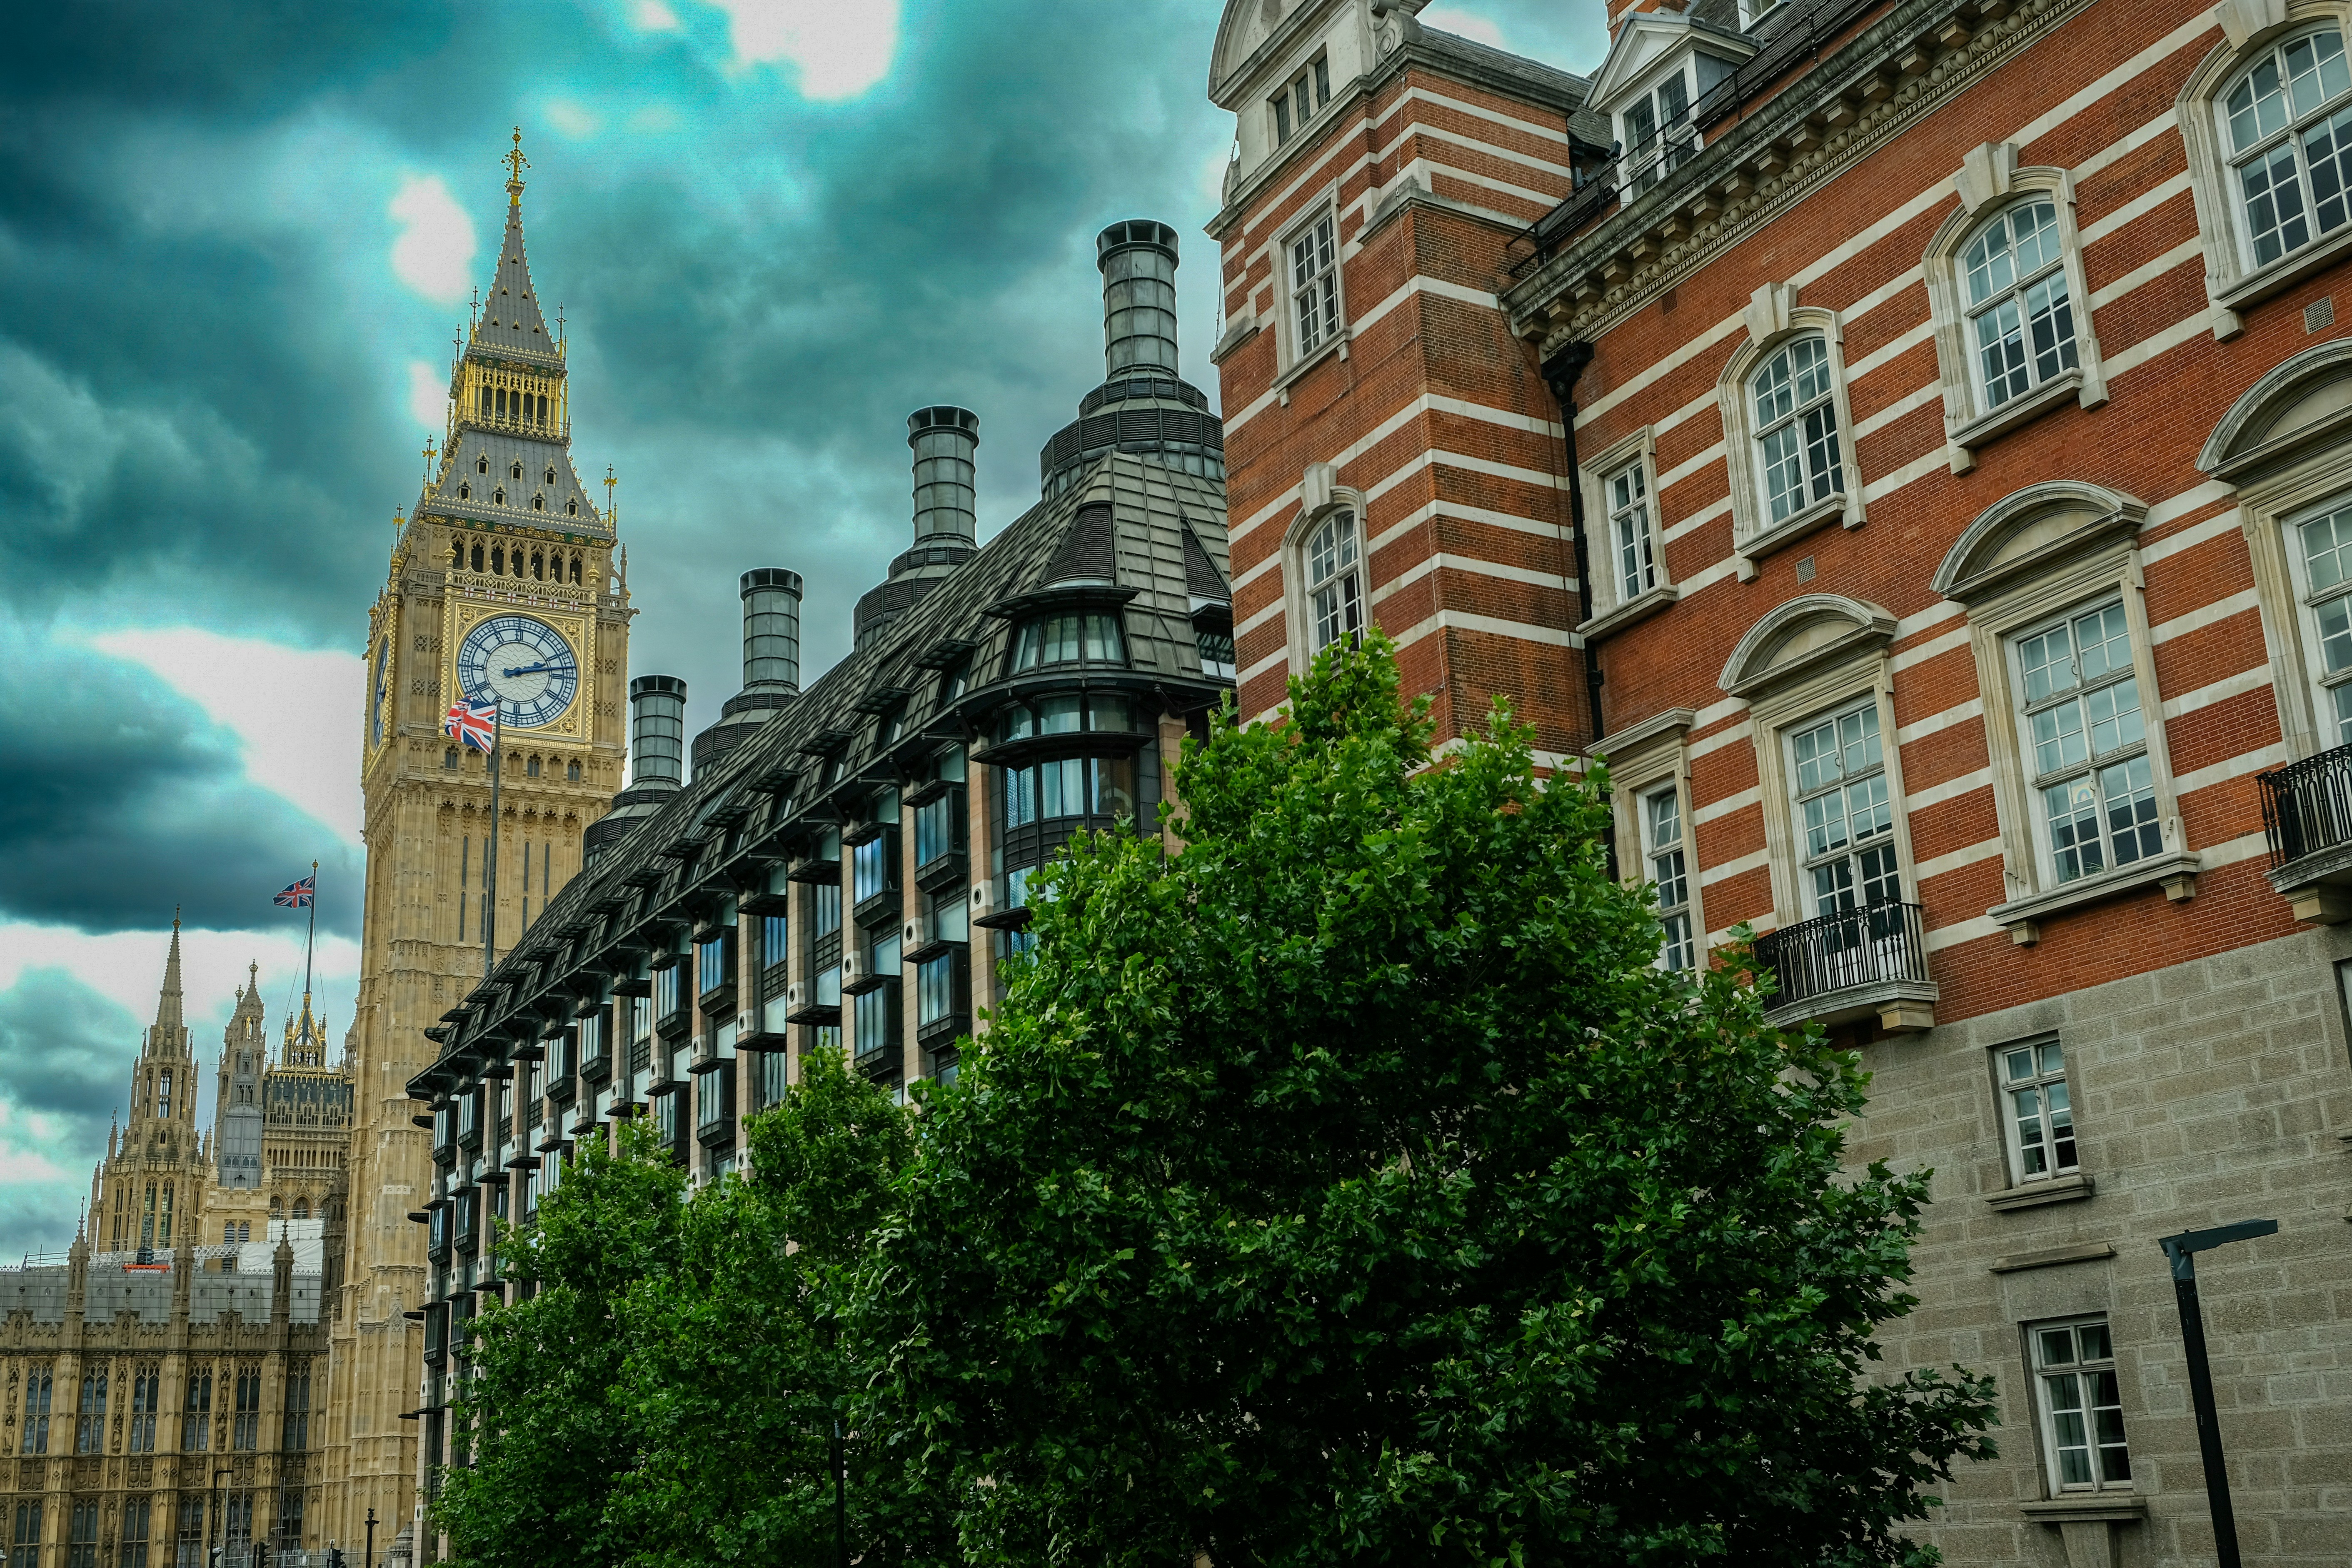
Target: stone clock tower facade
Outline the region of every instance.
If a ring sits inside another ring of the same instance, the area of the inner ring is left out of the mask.
[[[351,1048],[354,1097],[347,1265],[334,1309],[323,1533],[356,1554],[373,1508],[380,1558],[415,1515],[417,1374],[427,1279],[425,1231],[409,1217],[429,1199],[429,1134],[415,1125],[406,1084],[436,1052],[424,1032],[483,978],[486,930],[501,955],[581,865],[582,832],[604,813],[623,779],[628,610],[612,521],[583,489],[571,460],[565,344],[544,313],[525,258],[520,137],[509,162],[509,205],[494,277],[452,367],[446,432],[393,552],[388,579],[370,615],[362,750],[367,861],[362,978]],[[459,694],[500,702],[504,727],[495,909],[484,909],[492,784],[484,757],[445,739],[441,717]]]

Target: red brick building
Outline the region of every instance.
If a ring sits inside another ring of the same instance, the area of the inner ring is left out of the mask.
[[[1265,711],[1318,646],[1368,618],[1389,630],[1452,734],[1505,693],[1559,756],[1605,755],[1618,803],[1620,866],[1659,886],[1666,963],[1692,964],[1750,925],[1786,1021],[1820,1020],[1860,1048],[1875,1083],[1853,1154],[1936,1173],[1913,1312],[1888,1348],[1890,1366],[1960,1363],[2000,1374],[2002,1457],[1958,1479],[1933,1526],[1949,1562],[2095,1565],[2212,1562],[2215,1549],[2162,1235],[2259,1216],[2281,1228],[2202,1261],[2221,1425],[2247,1563],[2341,1563],[2352,1555],[2352,1069],[2345,1007],[2352,818],[2352,341],[2336,316],[2352,244],[2352,5],[2325,0],[1715,0],[1609,7],[1608,58],[1590,82],[1420,26],[1412,0],[1231,0],[1211,66],[1211,99],[1237,116],[1237,151],[1218,220],[1228,331],[1220,344],[1243,705]]]

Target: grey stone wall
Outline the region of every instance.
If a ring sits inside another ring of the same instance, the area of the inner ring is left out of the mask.
[[[1864,1047],[1873,1105],[1849,1135],[1853,1161],[1933,1171],[1933,1199],[1914,1258],[1918,1307],[1884,1338],[1889,1369],[1958,1363],[1999,1377],[2000,1458],[1958,1476],[1933,1517],[1931,1536],[1953,1565],[2027,1563],[2045,1568],[2181,1568],[2215,1562],[2173,1287],[2158,1237],[2236,1220],[2276,1218],[2279,1235],[2202,1254],[2198,1268],[2239,1533],[2247,1568],[2352,1563],[2352,1054],[2335,964],[2352,956],[2352,929],[2315,928],[2286,938]],[[2026,1362],[2024,1324],[2096,1312],[2110,1319],[2134,1482],[2124,1510],[2144,1506],[2143,1518],[2053,1522],[2037,1506],[2052,1497]],[[2087,1193],[2021,1206],[2010,1171],[1991,1047],[2048,1034],[2064,1047]]]

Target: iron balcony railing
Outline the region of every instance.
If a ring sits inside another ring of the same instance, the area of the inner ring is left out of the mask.
[[[2257,775],[2271,869],[2274,870],[2315,853],[2352,843],[2352,745],[2345,745]]]
[[[1759,965],[1770,971],[1777,982],[1776,1006],[1785,1006],[1847,990],[1872,985],[1929,982],[1921,907],[1917,903],[1888,901],[1829,914],[1777,930],[1758,939],[1754,949]]]

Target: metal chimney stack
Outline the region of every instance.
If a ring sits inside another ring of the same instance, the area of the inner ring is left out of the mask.
[[[804,586],[799,573],[773,567],[745,571],[739,582],[743,608],[743,658],[744,690],[797,694],[799,688],[800,614]]]
[[[1097,263],[1103,278],[1106,381],[1115,382],[1139,375],[1176,379],[1178,360],[1175,274],[1178,264],[1177,230],[1155,220],[1132,219],[1108,226],[1097,237]]]
[[[664,784],[675,790],[683,784],[687,684],[681,678],[661,675],[634,677],[630,682],[632,785]]]
[[[908,443],[913,451],[914,538],[916,546],[976,544],[975,467],[979,418],[973,412],[950,405],[919,409],[908,416]]]

